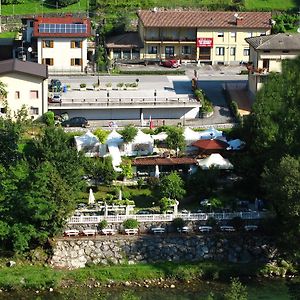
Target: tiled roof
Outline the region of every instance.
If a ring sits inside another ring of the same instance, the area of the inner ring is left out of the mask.
[[[235,12],[204,11],[193,11],[167,10],[163,11],[139,10],[138,16],[145,27],[190,27],[213,28],[271,28],[270,22],[271,16],[271,12],[238,12],[239,21],[237,26],[234,16]]]
[[[193,143],[192,142],[192,146],[194,146],[203,150],[222,150],[227,148],[228,146],[229,145],[225,142],[217,139],[208,139],[206,140],[199,140]]]
[[[255,49],[260,50],[300,50],[300,34],[298,33],[291,34],[289,33],[278,33],[278,34],[266,36],[262,36],[250,38],[246,38],[245,40]]]
[[[0,75],[3,74],[15,72],[26,74],[38,77],[45,79],[48,78],[48,73],[47,66],[45,65],[27,61],[23,61],[16,59],[10,59],[8,60],[0,61]]]
[[[139,48],[143,47],[143,44],[141,40],[138,32],[128,32],[126,33],[114,36],[107,38],[106,47],[109,48],[128,48],[126,49],[133,48]]]
[[[90,19],[88,18],[77,18],[71,16],[71,15],[67,15],[64,17],[35,17],[33,26],[34,24],[33,36],[36,37],[87,37],[91,36],[91,26]],[[39,25],[41,24],[82,24],[87,25],[87,30],[86,32],[76,33],[59,33],[57,32],[53,33],[43,32],[39,32]]]
[[[177,157],[171,158],[155,157],[149,158],[151,157],[147,157],[145,158],[137,158],[133,160],[132,165],[138,166],[139,165],[147,166],[150,165],[187,165],[196,164],[197,162],[197,160],[193,158],[187,157]]]

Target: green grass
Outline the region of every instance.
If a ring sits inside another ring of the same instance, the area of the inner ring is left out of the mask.
[[[286,10],[294,8],[298,8],[295,0],[284,0],[286,1],[278,0],[245,0],[245,6],[246,10],[263,10],[261,9],[268,10]]]
[[[12,39],[16,38],[17,32],[3,32],[1,33],[0,34],[0,38],[10,38]]]
[[[47,5],[46,4],[42,5],[43,1],[41,0],[24,0],[24,3],[20,4],[12,5],[2,5],[2,15],[15,15],[34,14],[38,14],[54,12],[60,13],[61,12],[83,12],[87,10],[87,6],[88,0],[81,0],[77,3],[74,4],[67,7],[56,9],[56,7],[51,7]]]

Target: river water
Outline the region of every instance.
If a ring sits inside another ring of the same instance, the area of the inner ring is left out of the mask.
[[[55,290],[51,292],[47,291],[38,291],[0,292],[0,300],[4,299],[21,300],[64,300],[68,299],[91,300],[97,299],[102,300],[196,300],[207,299],[209,294],[213,294],[215,299],[222,299],[222,296],[230,287],[229,283],[211,282],[194,282],[190,284],[182,284],[176,283],[175,288],[145,287],[141,287],[135,288],[126,286],[109,288],[70,288],[59,291]],[[246,283],[248,295],[248,299],[252,300],[273,300],[300,299],[300,282],[277,279],[275,280],[257,280]]]

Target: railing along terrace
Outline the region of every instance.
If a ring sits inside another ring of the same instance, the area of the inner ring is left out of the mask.
[[[132,218],[137,220],[140,222],[171,222],[175,218],[181,218],[188,221],[205,221],[211,218],[218,220],[229,220],[234,218],[239,217],[245,220],[260,219],[266,217],[266,212],[261,212],[254,211],[250,212],[245,212],[223,213],[196,213],[184,214],[180,213],[175,215],[173,214],[159,214],[137,215],[115,215],[103,216],[105,215],[97,216],[73,216],[68,219],[68,224],[97,224],[105,219],[110,223],[121,223],[128,218]]]

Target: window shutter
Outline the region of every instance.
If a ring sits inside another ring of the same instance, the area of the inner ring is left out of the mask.
[[[53,66],[54,64],[54,59],[52,58],[50,58],[50,65]]]
[[[71,66],[74,66],[75,64],[75,59],[73,57],[71,60]]]
[[[80,59],[80,66],[82,66],[83,62],[82,63],[82,59]]]
[[[46,59],[44,57],[42,60],[42,64],[46,64]]]
[[[45,48],[46,47],[45,42],[43,39],[42,43],[42,47]]]
[[[80,41],[80,48],[82,48],[82,41]]]
[[[75,48],[75,42],[73,41],[71,41],[71,48]]]
[[[53,48],[54,47],[54,43],[52,39],[50,42],[50,48]]]

